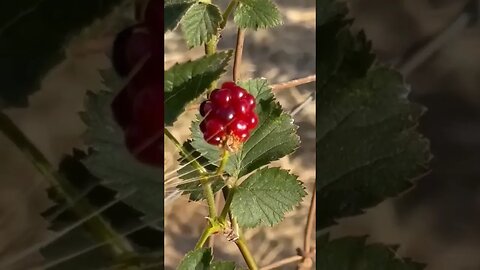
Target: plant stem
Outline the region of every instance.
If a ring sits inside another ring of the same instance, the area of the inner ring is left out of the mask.
[[[292,80],[287,82],[271,85],[272,91],[277,91],[286,89],[298,86],[316,81],[316,75],[311,75],[306,77]]]
[[[204,195],[206,197],[209,211],[209,217],[214,218],[215,218],[217,214],[215,205],[215,201],[214,194],[212,188],[211,183],[205,183],[201,181],[203,189]]]
[[[206,242],[209,237],[213,234],[219,231],[219,229],[215,227],[211,227],[210,224],[208,227],[204,229],[200,238],[197,242],[196,247],[195,245],[195,250],[202,248],[203,246]]]
[[[316,211],[316,189],[314,188],[312,195],[309,212],[307,220],[307,224],[305,229],[304,242],[304,254],[309,254],[311,249],[311,238],[314,226],[315,215]]]
[[[205,45],[205,54],[207,55],[211,55],[215,53],[216,53],[217,49],[217,45],[219,38],[217,35],[214,35]]]
[[[221,29],[224,29],[227,23],[229,17],[236,5],[237,5],[238,1],[239,0],[231,0],[229,4],[225,10],[222,17],[223,17],[223,20],[220,26]]]
[[[241,62],[243,54],[243,50],[245,37],[245,29],[239,28],[238,27],[237,35],[236,46],[234,63],[233,68],[233,79],[235,82],[239,80],[240,74],[240,70]]]
[[[228,189],[228,194],[225,200],[225,204],[222,210],[221,214],[219,218],[220,222],[224,222],[226,219],[226,217],[230,210],[230,206],[233,199],[233,196],[235,192],[235,188],[232,188]]]
[[[68,204],[72,205],[72,210],[79,218],[87,216],[96,210],[84,199],[75,201],[76,193],[75,188],[54,169],[54,167],[43,154],[25,135],[5,113],[0,111],[0,130],[17,146],[36,168],[49,182],[51,186],[55,188],[59,195],[63,197]],[[100,241],[106,241],[110,244],[109,249],[113,256],[118,257],[122,257],[133,253],[133,249],[128,242],[115,232],[105,220],[100,216],[96,216],[84,222],[84,226],[94,237]]]
[[[224,149],[222,155],[221,163],[220,164],[216,172],[216,175],[221,175],[225,169],[226,165],[228,162],[229,158],[229,154],[228,150]]]
[[[248,266],[250,270],[258,270],[258,268],[255,261],[248,248],[243,238],[244,237],[241,237],[235,242]]]

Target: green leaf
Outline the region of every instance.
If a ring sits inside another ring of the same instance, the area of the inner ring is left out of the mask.
[[[215,5],[210,4],[202,2],[198,2],[191,6],[183,17],[180,24],[185,38],[188,46],[193,47],[199,46],[207,42],[214,36],[218,34],[218,30],[223,19],[222,15],[219,8]]]
[[[234,262],[212,262],[213,258],[211,248],[200,248],[202,249],[195,250],[188,252],[182,260],[177,268],[179,270],[197,270],[201,269],[216,270],[232,270],[236,269]]]
[[[237,177],[241,177],[267,164],[293,152],[298,146],[300,142],[296,131],[297,127],[293,123],[293,121],[289,114],[284,113],[279,103],[275,101],[268,83],[265,79],[254,79],[238,84],[256,97],[257,106],[256,111],[259,117],[259,123],[257,128],[252,132],[250,137],[239,152],[231,156],[225,170],[230,174]],[[192,146],[211,162],[217,162],[221,154],[218,147],[210,145],[204,141],[203,136],[199,128],[199,120],[192,125],[192,135],[193,139]]]
[[[188,252],[182,260],[177,268],[179,270],[189,270],[204,269],[208,269],[209,266],[213,258],[213,256],[210,248],[202,248],[200,249]]]
[[[85,107],[86,111],[81,115],[83,120],[87,126],[87,134],[86,132],[87,143],[93,148],[94,152],[86,158],[83,162],[88,169],[97,177],[104,180],[103,184],[115,191],[121,196],[128,193],[135,192],[124,200],[124,202],[146,215],[146,219],[150,220],[154,219],[160,221],[163,215],[163,194],[164,188],[163,173],[163,169],[146,165],[136,160],[130,153],[126,147],[124,142],[123,131],[115,122],[112,116],[110,104],[115,96],[116,92],[120,90],[119,85],[121,81],[111,70],[104,75],[108,89],[116,89],[112,91],[101,91],[97,94],[90,92],[88,93]]]
[[[393,246],[388,246],[380,244],[365,244],[366,237],[346,237],[333,240],[329,240],[327,236],[323,236],[317,240],[316,264],[318,269],[331,270],[373,269],[406,270],[421,270],[425,268],[424,264],[417,263],[407,258],[399,258],[396,254],[397,247]]]
[[[73,36],[92,23],[97,19],[105,16],[116,6],[124,2],[123,0],[73,0],[69,1],[59,0],[30,0],[26,1],[1,1],[0,6],[0,82],[2,86],[0,90],[0,107],[16,107],[28,105],[28,96],[38,90],[43,76],[55,65],[65,58],[65,44]]]
[[[99,224],[91,218],[85,219],[87,215],[107,205],[111,206],[98,212],[95,218],[102,219],[117,235],[121,235],[132,228],[136,228],[135,233],[124,234],[124,239],[129,241],[138,253],[130,255],[137,255],[142,258],[138,263],[153,265],[163,261],[163,256],[159,256],[163,249],[163,232],[147,226],[141,220],[142,214],[129,207],[122,202],[116,200],[116,193],[102,186],[99,179],[90,174],[80,160],[86,157],[86,154],[75,149],[73,155],[64,157],[60,163],[58,173],[61,177],[59,183],[63,191],[68,193],[70,198],[74,199],[75,203],[71,205],[58,190],[59,186],[53,186],[48,190],[49,198],[57,204],[50,208],[42,215],[50,222],[49,229],[60,233],[51,235],[52,242],[47,243],[39,250],[44,257],[43,265],[51,269],[80,269],[101,269],[108,268],[118,263],[106,249],[107,243],[99,243],[98,235],[92,234],[92,224]]]
[[[188,9],[194,4],[194,1],[166,1],[164,7],[164,33],[168,32],[166,31],[174,30],[177,26],[185,14]]]
[[[318,206],[317,229],[333,225],[338,218],[361,214],[365,208],[374,206],[388,197],[393,197],[412,187],[412,180],[426,172],[426,167],[430,157],[428,143],[416,130],[419,118],[425,110],[420,106],[412,103],[407,98],[409,91],[400,74],[390,69],[372,65],[373,57],[370,51],[370,44],[362,32],[355,35],[349,29],[351,22],[344,19],[344,9],[338,8],[339,14],[330,16],[328,20],[317,28],[317,36],[320,40],[317,58],[318,85],[317,116],[317,194]]]
[[[277,168],[263,168],[251,175],[236,188],[231,205],[231,209],[232,213],[238,220],[240,226],[252,228],[261,224],[272,226],[276,224],[282,220],[286,212],[291,210],[300,203],[302,198],[306,195],[303,184],[295,176],[284,170]]]
[[[232,55],[232,51],[225,51],[200,58],[196,60],[181,64],[177,64],[165,72],[164,88],[165,94],[165,99],[164,103],[165,109],[165,126],[172,125],[179,115],[183,112],[186,105],[190,102],[198,97],[207,90],[211,83],[218,79],[224,72]]]
[[[268,28],[277,26],[282,24],[282,20],[281,15],[278,9],[274,3],[270,0],[240,0],[239,4],[235,11],[234,16],[234,21],[239,27],[244,28],[248,28],[256,30],[259,28]]]
[[[237,269],[234,263],[232,262],[213,262],[210,267],[211,270],[232,270]]]

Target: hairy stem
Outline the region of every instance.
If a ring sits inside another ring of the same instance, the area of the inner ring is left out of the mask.
[[[95,208],[90,205],[85,199],[76,200],[76,192],[74,187],[56,171],[54,167],[43,154],[25,135],[4,112],[0,112],[0,129],[17,147],[31,162],[40,173],[48,180],[50,184],[72,207],[72,211],[80,218],[87,216],[95,212]],[[133,254],[133,249],[127,241],[123,237],[119,236],[101,216],[97,215],[85,221],[84,226],[98,241],[109,241],[109,250],[112,255],[116,257],[121,257]]]

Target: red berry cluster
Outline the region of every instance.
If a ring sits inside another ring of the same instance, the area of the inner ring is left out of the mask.
[[[206,141],[210,144],[235,149],[240,144],[246,141],[250,135],[250,131],[254,129],[258,123],[258,117],[255,112],[255,98],[244,89],[240,87],[233,82],[225,82],[220,89],[213,90],[210,94],[208,100],[202,102],[200,106],[200,113],[204,118],[200,124],[200,128]]]
[[[163,24],[163,1],[157,0],[150,0],[145,9],[143,18],[141,22],[120,32],[115,39],[113,47],[112,63],[117,73],[129,82],[123,90],[116,96],[111,105],[114,118],[124,131],[126,145],[130,152],[141,162],[155,166],[163,166],[163,123],[164,119],[163,90],[163,34],[161,29]]]

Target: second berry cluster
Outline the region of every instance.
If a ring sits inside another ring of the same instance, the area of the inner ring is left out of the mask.
[[[163,18],[162,9],[163,1],[151,0],[147,5],[138,23],[120,32],[116,37],[113,48],[112,62],[117,74],[126,80],[127,84],[115,98],[112,104],[112,110],[115,120],[124,131],[125,143],[129,151],[141,162],[158,167],[162,167],[164,163],[163,158],[164,99],[163,84],[163,31]]]

